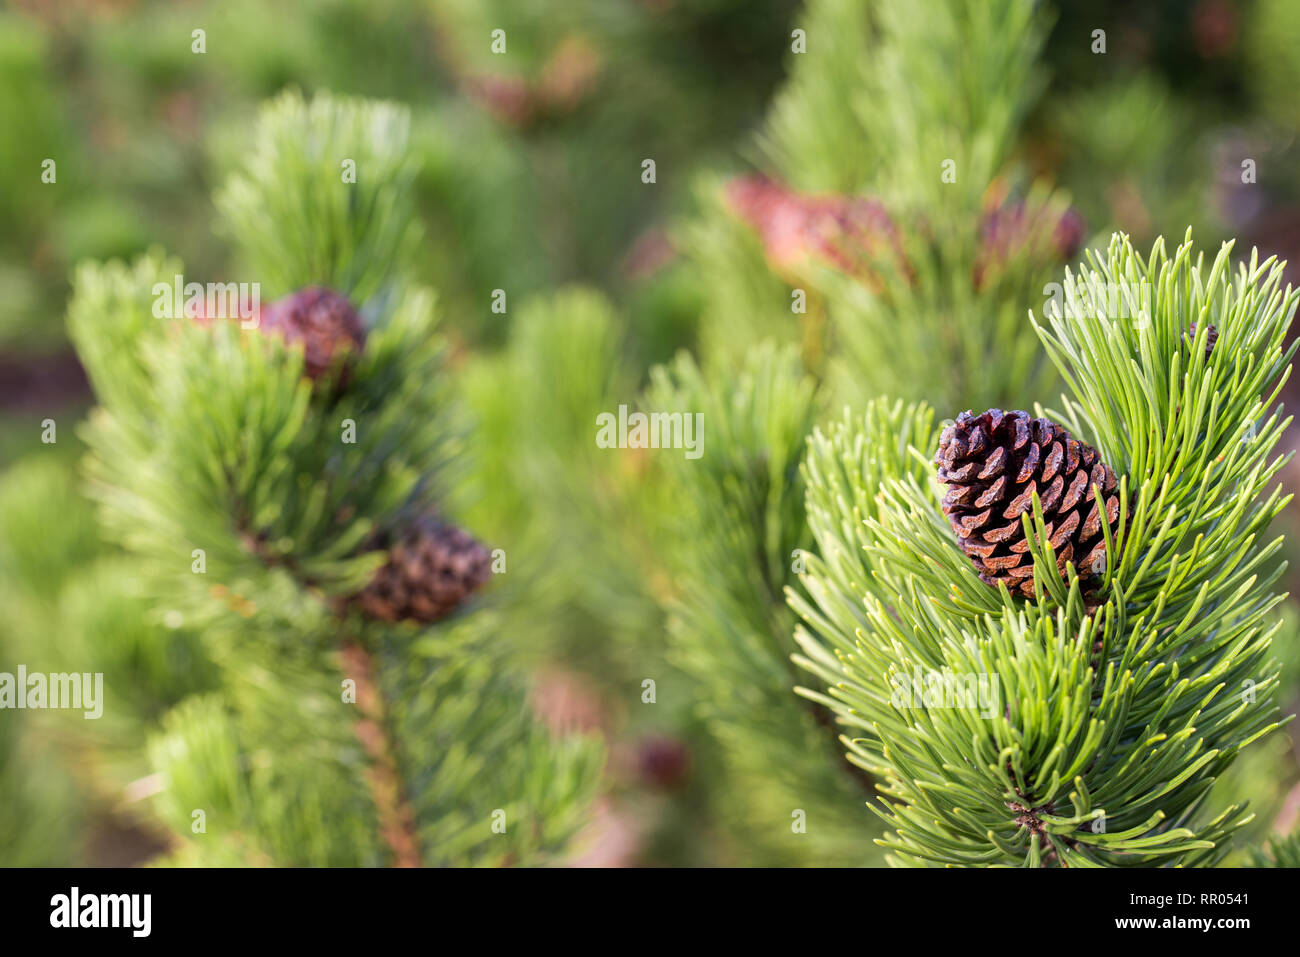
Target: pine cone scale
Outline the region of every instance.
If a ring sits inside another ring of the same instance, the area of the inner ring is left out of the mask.
[[[1023,483],[1030,479],[1033,475],[1038,466],[1040,453],[1038,445],[1030,445],[1025,456],[1021,461],[1019,470],[1016,476],[1015,480],[1017,484]]]
[[[986,479],[1003,472],[1007,456],[1006,450],[999,446],[988,459],[985,466],[980,472],[978,477],[982,479]]]
[[[1003,526],[989,530],[984,533],[984,537],[986,541],[994,545],[1007,540],[1013,536],[1021,527],[1018,520]],[[1017,546],[1013,544],[1012,548],[1013,552]]]
[[[1057,474],[1064,456],[1064,452],[1060,442],[1053,442],[1045,460],[1040,478],[1045,482],[1054,478]]]
[[[1018,519],[1021,514],[1028,511],[1032,508],[1032,496],[1037,490],[1037,484],[1031,480],[1023,490],[1015,497],[1001,514],[1004,519]]]
[[[1065,487],[1064,474],[1056,474],[1047,489],[1040,494],[1040,502],[1045,513],[1056,510],[1062,498]]]

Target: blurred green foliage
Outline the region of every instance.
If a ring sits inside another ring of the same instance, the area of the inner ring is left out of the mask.
[[[423,0],[305,0],[289,5],[240,0],[86,2],[10,4],[0,18],[0,382],[0,595],[9,611],[0,625],[0,667],[16,655],[67,654],[107,654],[141,708],[127,723],[88,731],[34,716],[0,721],[0,789],[48,840],[21,843],[0,826],[0,862],[57,862],[86,853],[73,821],[100,813],[143,768],[143,729],[162,709],[214,680],[188,635],[145,623],[138,598],[112,587],[131,573],[98,539],[93,514],[81,495],[75,427],[89,396],[75,378],[48,390],[21,371],[66,348],[64,318],[74,265],[84,259],[133,258],[157,244],[181,256],[198,280],[243,280],[238,250],[251,244],[216,231],[211,187],[261,148],[252,122],[259,102],[288,88],[391,98],[412,106],[410,140],[422,233],[410,256],[412,272],[436,290],[458,385],[479,420],[466,517],[518,563],[532,612],[512,633],[538,660],[581,672],[596,688],[614,737],[633,748],[645,733],[666,731],[691,741],[695,772],[686,789],[652,797],[645,858],[660,863],[745,863],[747,849],[714,829],[709,791],[719,754],[689,678],[671,665],[663,604],[678,598],[667,570],[642,537],[674,507],[658,467],[623,452],[615,464],[593,454],[589,426],[595,414],[635,400],[653,366],[704,340],[738,343],[789,320],[787,284],[767,267],[753,234],[719,209],[724,176],[773,161],[796,188],[855,191],[876,182],[881,159],[852,129],[888,129],[888,103],[843,101],[834,85],[800,91],[790,31],[807,30],[810,56],[828,56],[843,77],[857,76],[864,52],[852,33],[827,35],[796,0]],[[1300,262],[1300,106],[1300,8],[1287,0],[1168,0],[1141,6],[1106,0],[1084,6],[1061,4],[1031,82],[1043,84],[1014,147],[1017,164],[1068,192],[1094,233],[1124,228],[1139,246],[1191,225],[1205,245],[1233,235]],[[1295,749],[1281,736],[1220,785],[1257,798],[1261,837],[1300,778]],[[104,759],[47,763],[48,776],[19,773],[19,755],[59,745],[66,754]],[[993,70],[960,79],[973,110],[986,87],[1004,79]],[[1278,644],[1295,702],[1300,700],[1295,638]],[[640,680],[658,675],[666,708],[639,708]],[[41,422],[57,419],[59,443],[40,443]],[[770,108],[778,140],[754,138]],[[1258,183],[1241,183],[1242,160],[1257,162]],[[614,761],[615,792],[637,778]],[[843,0],[840,12],[860,10],[869,36],[869,5]],[[645,158],[656,160],[656,184],[640,181]],[[1107,52],[1093,53],[1094,29],[1106,29]],[[506,53],[493,53],[493,30],[505,30]],[[246,210],[240,229],[257,231],[256,210]],[[42,182],[44,160],[55,161],[56,182]],[[492,311],[494,290],[506,293],[506,312]],[[816,112],[781,106],[818,101]]]

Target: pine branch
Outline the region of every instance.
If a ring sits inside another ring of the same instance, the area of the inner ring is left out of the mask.
[[[222,677],[216,692],[180,703],[151,739],[150,757],[165,787],[154,803],[183,843],[170,860],[356,866],[554,861],[576,831],[599,776],[602,749],[591,739],[555,740],[533,721],[498,611],[466,599],[483,581],[485,548],[438,536],[467,444],[435,327],[432,293],[400,283],[401,257],[412,232],[405,113],[387,104],[285,95],[264,110],[254,155],[226,186],[220,200],[258,274],[279,287],[318,286],[271,305],[252,330],[216,316],[154,318],[153,289],[181,265],[153,254],[133,266],[85,267],[78,276],[69,326],[102,401],[86,425],[87,471],[105,529],[133,558],[142,593],[175,624],[195,634]],[[340,162],[356,159],[356,182],[339,177]]]
[[[1043,186],[1024,186],[1012,160],[1020,124],[1043,86],[1037,58],[1048,30],[1043,6],[1028,0],[1002,0],[987,4],[886,2],[867,11],[859,4],[820,0],[807,9],[808,52],[792,56],[791,77],[774,104],[759,145],[771,179],[758,189],[748,177],[727,184],[728,203],[706,201],[704,220],[686,232],[686,247],[710,282],[702,339],[707,355],[735,355],[757,337],[800,342],[809,369],[826,381],[835,402],[857,405],[878,394],[956,407],[1004,405],[1023,390],[1036,394],[1053,386],[1053,372],[1016,304],[1038,300],[1053,269],[1070,260],[1083,238],[1083,223],[1062,197]],[[993,362],[1002,372],[994,378],[984,374]]]
[[[263,106],[247,158],[214,199],[227,231],[256,270],[268,294],[279,295],[314,284],[326,285],[364,303],[400,274],[418,239],[411,194],[416,168],[408,147],[410,121],[408,112],[395,104],[322,95],[308,102],[291,90]]]
[[[872,15],[867,6],[854,0],[814,0],[805,5],[794,25],[806,32],[807,52],[790,54],[787,84],[775,97],[758,146],[764,156],[796,187],[808,191],[863,192],[870,186],[871,171],[877,169],[886,152],[885,141],[875,141],[866,135],[853,96],[845,96],[845,91],[860,91],[865,84],[870,62],[862,53],[872,47]]]
[[[815,0],[806,7],[807,52],[791,56],[791,78],[776,99],[759,144],[772,169],[802,192],[875,193],[910,211],[936,213],[957,204],[969,214],[978,210],[984,189],[1005,166],[1021,122],[1044,86],[1039,59],[1048,28],[1046,8],[1029,0],[1001,0],[973,5],[951,0],[921,4],[890,0],[868,8],[845,0]],[[946,182],[938,175],[945,159],[955,162],[956,181]]]
[[[1037,492],[1025,524],[1034,565],[1035,596],[1027,602],[981,582],[939,510],[929,462],[937,438],[928,409],[879,402],[812,439],[806,464],[809,522],[819,547],[803,579],[807,598],[791,590],[790,603],[800,616],[800,663],[830,688],[826,694],[804,691],[861,731],[848,745],[854,758],[882,779],[879,814],[896,833],[884,841],[902,863],[1122,866],[1207,865],[1223,858],[1232,832],[1249,820],[1242,805],[1213,810],[1205,801],[1213,781],[1245,746],[1276,729],[1276,668],[1267,657],[1281,598],[1270,590],[1279,542],[1259,538],[1288,499],[1266,488],[1286,457],[1271,455],[1286,421],[1271,406],[1295,348],[1284,345],[1298,293],[1280,290],[1281,266],[1252,257],[1232,277],[1226,246],[1207,268],[1187,240],[1170,258],[1160,242],[1144,260],[1118,235],[1107,254],[1077,278],[1068,274],[1064,302],[1039,333],[1073,392],[1060,421],[1098,448],[1120,475],[1121,514],[1092,603],[1071,563],[1061,579]],[[944,692],[950,679],[998,681],[997,707]],[[1083,288],[1118,290],[1119,302],[1083,298]],[[1219,333],[1212,352],[1205,349],[1211,320]]]
[[[681,666],[701,684],[700,702],[711,731],[723,746],[727,795],[742,795],[719,808],[725,822],[756,853],[773,862],[869,864],[874,852],[852,824],[853,807],[864,795],[861,769],[850,765],[847,773],[833,743],[835,724],[800,704],[788,692],[797,677],[789,662],[791,621],[780,596],[802,560],[806,534],[797,469],[804,439],[821,406],[813,381],[800,373],[792,350],[755,347],[740,370],[701,369],[686,356],[655,372],[644,402],[649,409],[702,415],[708,449],[699,460],[664,459],[681,526],[665,530],[679,545],[673,560],[680,592],[669,608],[671,645]],[[807,832],[791,834],[792,814],[805,813]]]
[[[664,588],[659,556],[627,543],[644,541],[646,526],[659,514],[666,494],[652,480],[652,456],[644,450],[600,448],[592,439],[598,415],[635,403],[637,385],[626,357],[627,344],[619,317],[605,298],[589,288],[571,287],[522,303],[504,352],[473,359],[466,372],[466,394],[484,433],[485,456],[477,462],[468,517],[500,536],[513,564],[502,586],[515,590],[527,617],[521,626],[528,639],[521,653],[558,659],[612,684],[644,679],[649,645],[663,632],[656,598]]]

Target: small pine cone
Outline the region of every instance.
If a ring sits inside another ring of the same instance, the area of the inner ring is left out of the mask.
[[[335,361],[346,352],[358,351],[364,347],[365,331],[361,318],[348,300],[337,292],[321,287],[308,287],[276,301],[262,311],[259,329],[282,336],[287,343],[302,343],[304,350],[304,364],[306,375],[316,383],[329,373]],[[345,384],[350,366],[345,358],[339,373],[339,385]]]
[[[352,601],[368,617],[390,622],[412,620],[422,623],[434,622],[448,615],[485,584],[491,574],[489,550],[465,531],[432,518],[425,518],[416,522],[400,541],[390,549],[388,563],[378,570],[370,582]]]
[[[731,210],[757,232],[767,257],[777,272],[793,277],[794,268],[807,255],[806,240],[807,213],[798,195],[764,176],[754,175],[737,177],[728,182],[725,193]]]
[[[1053,230],[1052,245],[1054,254],[1062,261],[1069,261],[1077,256],[1086,238],[1086,224],[1081,214],[1071,207],[1065,211]]]
[[[792,283],[804,282],[802,268],[806,261],[819,262],[860,279],[878,291],[883,288],[882,269],[889,269],[912,281],[915,273],[903,254],[901,233],[882,203],[871,198],[833,194],[811,195],[798,192],[762,176],[743,176],[732,179],[726,186],[726,197],[732,211],[758,233],[772,268]]]
[[[1040,264],[1067,262],[1076,256],[1086,237],[1086,227],[1082,216],[1072,208],[1059,212],[1047,205],[1029,205],[1023,201],[1011,201],[986,208],[980,226],[980,248],[972,273],[973,286],[978,290],[983,289],[1004,272],[1012,261],[1027,259]]]
[[[1095,483],[1106,496],[1105,519],[1115,535],[1119,510],[1116,476],[1095,450],[1048,420],[1030,418],[1026,412],[991,409],[977,416],[966,411],[944,430],[935,460],[940,481],[949,487],[941,505],[962,547],[987,585],[1004,582],[1012,592],[1033,596],[1033,564],[1020,515],[1031,510],[1033,493],[1039,494],[1047,533],[1057,556],[1059,573],[1064,577],[1065,562],[1073,562],[1082,580],[1101,575],[1105,568],[1105,541],[1102,521],[1091,487]]]
[[[527,126],[535,116],[536,108],[535,97],[527,82],[522,78],[494,75],[481,75],[469,79],[465,85],[470,98],[504,124],[521,128]]]
[[[654,736],[637,743],[635,754],[635,760],[637,777],[644,786],[670,790],[679,787],[688,779],[692,764],[691,752],[685,743],[675,738],[664,736]]]
[[[905,279],[909,283],[914,282],[915,274],[904,253],[901,232],[881,202],[867,197],[834,196],[812,204],[808,229],[813,245],[824,261],[845,273],[858,278],[878,292],[884,288],[883,273],[887,271]]]
[[[1219,334],[1217,329],[1213,324],[1209,324],[1207,328],[1207,338],[1205,350],[1205,359],[1209,359],[1216,345]],[[1192,322],[1187,337],[1187,341],[1189,345],[1193,344],[1197,335],[1197,324]]]

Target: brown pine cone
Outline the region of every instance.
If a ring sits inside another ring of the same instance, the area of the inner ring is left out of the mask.
[[[965,411],[943,432],[935,461],[940,481],[949,486],[942,507],[964,550],[987,585],[1006,584],[1010,591],[1033,596],[1033,564],[1020,516],[1032,509],[1032,494],[1039,494],[1047,533],[1056,553],[1059,573],[1064,577],[1065,562],[1073,562],[1081,580],[1100,576],[1105,570],[1105,541],[1101,518],[1091,487],[1095,483],[1106,496],[1105,519],[1115,535],[1119,510],[1115,472],[1101,460],[1097,451],[1048,420],[1031,418],[1026,412],[991,409],[977,416]]]
[[[463,530],[431,518],[423,518],[415,523],[398,543],[390,548],[388,563],[378,570],[368,585],[350,600],[368,617],[390,622],[405,620],[430,623],[447,616],[484,585],[491,575],[489,550]]]
[[[1205,358],[1209,359],[1216,345],[1219,334],[1217,329],[1213,324],[1209,324],[1207,328],[1207,337],[1205,351]],[[1197,333],[1197,324],[1192,322],[1187,337],[1187,341],[1189,346],[1194,343]]]
[[[365,331],[361,318],[345,296],[323,287],[308,287],[276,301],[262,311],[259,329],[282,336],[287,343],[303,343],[305,374],[316,383],[331,370],[335,361],[346,352],[359,351],[364,347]],[[345,384],[350,367],[346,356],[341,363],[339,385]]]

